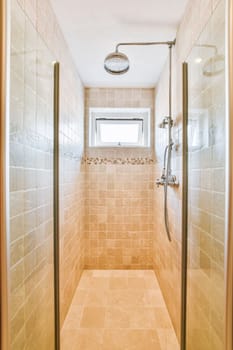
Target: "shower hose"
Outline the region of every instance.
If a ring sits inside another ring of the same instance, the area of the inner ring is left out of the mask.
[[[164,217],[165,225],[167,236],[169,241],[171,241],[171,237],[170,233],[169,224],[168,210],[167,206],[168,200],[167,195],[168,197],[168,187],[170,174],[171,164],[171,155],[173,143],[171,143],[165,148],[164,159],[164,169],[165,173],[164,190]],[[166,162],[166,157],[167,159],[167,165]]]

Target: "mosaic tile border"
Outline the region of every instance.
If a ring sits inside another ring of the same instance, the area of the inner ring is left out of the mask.
[[[147,158],[149,157],[143,158],[114,158],[88,157],[84,157],[82,158],[82,162],[83,164],[92,165],[148,165],[156,163],[154,162],[156,161],[152,158]]]

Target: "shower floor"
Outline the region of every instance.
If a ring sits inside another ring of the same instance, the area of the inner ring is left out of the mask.
[[[161,291],[154,272],[150,270],[84,270],[82,276],[63,326],[61,334],[61,350],[155,350],[178,350],[179,346],[177,340]]]

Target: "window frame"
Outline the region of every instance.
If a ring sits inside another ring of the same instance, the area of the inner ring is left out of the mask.
[[[89,143],[89,147],[96,148],[150,148],[150,137],[151,115],[151,108],[89,108],[89,133],[88,137]],[[114,123],[124,121],[130,125],[130,122],[135,123],[140,125],[141,121],[141,130],[139,130],[139,139],[137,143],[131,143],[123,142],[125,143],[107,142],[101,142],[100,137],[100,122],[104,122],[105,120],[106,124]]]

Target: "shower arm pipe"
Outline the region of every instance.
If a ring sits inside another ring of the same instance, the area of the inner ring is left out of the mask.
[[[172,119],[172,48],[176,43],[176,39],[172,41],[160,41],[152,42],[154,41],[148,42],[122,42],[117,44],[115,50],[115,52],[119,52],[119,47],[122,46],[156,46],[165,45],[169,47],[169,114],[169,118],[168,123],[172,122],[171,117]],[[169,145],[173,144],[172,143],[171,133],[171,129],[169,126]]]
[[[176,39],[172,41],[168,41],[144,42],[125,42],[119,43],[116,45],[115,52],[119,53],[119,47],[122,46],[156,46],[165,45],[169,47],[169,109],[168,124],[172,123],[172,75],[172,48],[176,43]],[[171,147],[172,143],[171,132],[171,128],[170,127],[168,128],[169,132],[169,141],[168,143]]]
[[[170,41],[162,42],[164,41],[158,42],[127,42],[117,43],[115,51],[117,52],[119,51],[119,47],[122,46],[149,46],[162,45],[166,45],[170,47],[174,46],[176,42],[176,40],[172,40],[174,41]]]
[[[168,129],[169,131],[168,140],[169,146],[172,146],[171,128],[172,118],[172,46],[169,46],[169,117],[168,115],[169,119],[168,121],[169,123],[170,124]]]
[[[169,112],[168,119],[169,129],[168,127],[169,133],[168,142],[169,146],[172,146],[171,128],[170,128],[172,121],[172,48],[176,43],[176,39],[172,41],[160,41],[152,42],[154,41],[148,42],[125,42],[119,43],[116,45],[115,52],[119,52],[119,47],[122,46],[154,46],[165,45],[169,47]]]
[[[172,120],[172,46],[169,46],[169,111],[167,120],[168,126],[168,143],[167,148],[164,155],[165,161],[166,163],[166,153],[168,157],[167,164],[167,182],[168,180],[168,176],[172,175],[171,174],[171,170],[170,153],[172,150],[173,143],[171,129],[173,121]]]

